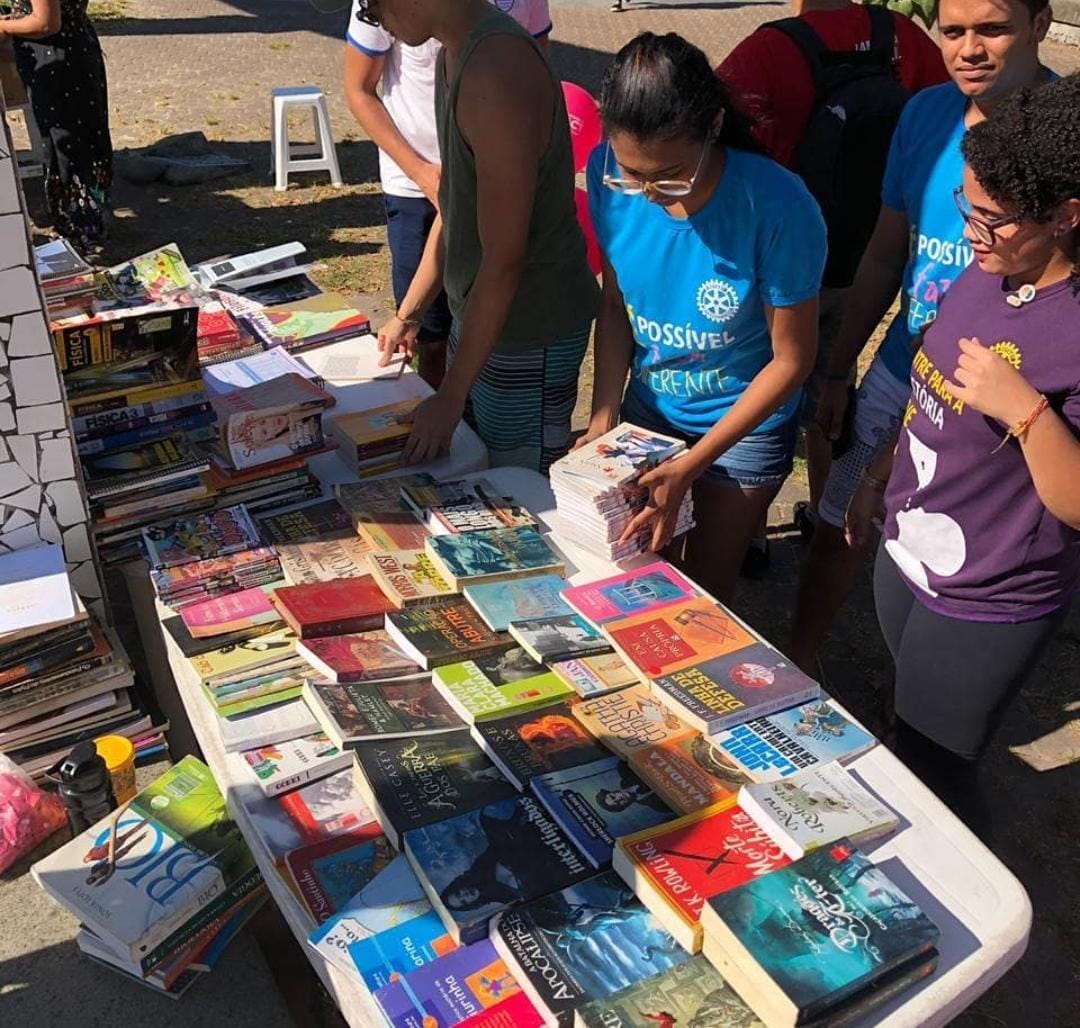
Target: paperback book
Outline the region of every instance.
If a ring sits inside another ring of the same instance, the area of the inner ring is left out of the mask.
[[[598,741],[623,759],[630,760],[637,751],[669,741],[692,736],[693,731],[654,699],[644,686],[636,685],[572,706],[573,714]]]
[[[346,538],[329,538],[300,543],[278,544],[277,549],[283,572],[290,585],[307,585],[339,579],[366,577],[369,573],[368,560],[370,549],[364,541],[351,534]]]
[[[553,703],[570,695],[569,687],[542,665],[535,663],[522,648],[513,648],[499,655],[443,666],[433,671],[432,680],[434,685],[461,719],[469,724],[520,713]]]
[[[352,519],[343,506],[335,499],[322,499],[289,511],[265,516],[257,519],[258,526],[266,539],[272,544],[294,544],[332,538],[343,538],[354,534]]]
[[[718,750],[712,747],[704,736],[695,734],[637,750],[630,758],[630,765],[640,777],[678,813],[688,814],[733,798],[750,779]]]
[[[233,593],[187,604],[181,608],[179,618],[190,637],[194,639],[215,638],[236,633],[247,633],[250,637],[254,630],[266,629],[253,634],[265,634],[272,628],[281,626],[281,619],[276,609],[270,601],[269,594],[274,588],[270,585],[241,590]],[[234,644],[221,640],[219,647]]]
[[[513,622],[565,615],[573,612],[559,594],[566,585],[566,580],[558,575],[539,575],[528,578],[464,586],[464,595],[487,625],[495,632],[506,631]]]
[[[363,335],[370,331],[370,322],[367,316],[349,305],[344,299],[334,294],[322,294],[307,300],[301,300],[287,306],[279,305],[261,309],[253,308],[239,319],[266,350],[279,345],[292,353],[333,341]]]
[[[266,796],[273,796],[343,769],[351,764],[351,754],[338,749],[324,732],[314,734],[246,751],[242,755]]]
[[[654,611],[668,605],[694,599],[699,591],[667,562],[658,561],[635,570],[580,586],[566,588],[563,593],[564,601],[581,615],[594,624],[603,625],[610,621]]]
[[[330,682],[340,684],[419,677],[421,668],[401,650],[384,630],[379,630],[343,635],[332,635],[298,642],[297,651],[310,665]]]
[[[358,890],[373,881],[397,855],[384,836],[371,837],[370,833],[360,832],[355,834],[347,832],[287,853],[285,862],[297,892],[317,925],[323,924],[344,907]]]
[[[405,506],[400,496],[400,490],[404,484],[431,484],[435,480],[424,472],[412,475],[365,482],[340,484],[335,487],[338,500],[348,513],[356,532],[377,551],[410,550],[422,548],[429,532]]]
[[[467,602],[460,598],[450,597],[425,605],[388,613],[385,620],[386,631],[403,652],[423,668],[428,670],[448,664],[498,655],[515,647],[515,641],[508,634],[492,632]]]
[[[636,673],[615,652],[552,663],[551,670],[570,686],[583,699],[598,697],[638,682]]]
[[[509,632],[534,659],[540,662],[549,663],[583,658],[609,652],[611,648],[606,638],[580,615],[574,613],[511,624]]]
[[[198,514],[162,525],[151,526],[141,531],[149,565],[154,569],[166,568],[242,551],[260,545],[260,536],[245,507],[239,505]]]
[[[355,787],[351,769],[345,769],[277,797],[277,801],[298,831],[305,844],[316,844],[343,833],[366,834],[369,839],[379,835],[379,827],[372,813]]]
[[[394,609],[370,575],[361,577],[281,587],[273,592],[271,599],[284,621],[303,639],[363,632],[382,628],[384,614]]]
[[[319,725],[304,702],[299,698],[219,721],[223,747],[226,753],[236,753],[305,736],[319,731]]]
[[[338,443],[338,456],[361,476],[396,467],[412,428],[412,416],[420,401],[413,398],[367,410],[339,415],[330,421],[330,435]]]
[[[433,535],[459,534],[472,531],[535,526],[535,520],[526,508],[509,496],[500,495],[497,489],[484,479],[470,481],[459,481],[402,486],[401,499]]]
[[[627,764],[614,757],[607,757],[592,763],[539,775],[529,783],[532,791],[595,869],[609,867],[616,837],[628,835],[672,821],[674,816],[667,804],[636,776]]]
[[[447,932],[439,916],[424,898],[423,902],[426,912],[394,926],[348,944],[347,953],[354,973],[358,974],[366,987],[373,992],[399,980],[410,972],[433,962],[458,948]],[[407,864],[406,858],[399,857]]]
[[[460,534],[428,537],[424,544],[426,551],[445,580],[458,592],[466,585],[551,573],[563,575],[564,565],[534,526],[470,532]]]
[[[412,550],[380,551],[369,553],[367,559],[368,570],[395,607],[400,608],[422,604],[452,595],[453,591],[436,569],[430,558],[423,549]]]

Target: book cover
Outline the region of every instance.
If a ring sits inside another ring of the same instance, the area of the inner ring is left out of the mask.
[[[393,931],[430,912],[432,908],[407,859],[399,853],[371,879],[355,891],[339,910],[308,936],[308,943],[334,965],[346,973],[353,974],[358,968],[349,949],[352,945],[385,932]],[[436,914],[440,932],[446,932]]]
[[[302,901],[318,925],[323,924],[348,903],[351,897],[387,867],[397,854],[382,835],[375,838],[362,832],[341,834],[287,853],[285,860],[289,873]]]
[[[44,890],[120,953],[139,958],[256,865],[240,832],[228,814],[224,800],[208,768],[194,757],[186,757],[138,794],[130,805],[91,827],[32,867],[33,878]]]
[[[258,526],[267,540],[273,544],[293,544],[334,537],[354,534],[352,520],[345,508],[335,499],[322,499],[287,512],[268,515],[257,519]]]
[[[459,1022],[458,1028],[546,1028],[546,1021],[522,990],[488,1008]]]
[[[529,785],[533,792],[594,867],[601,868],[610,865],[615,838],[635,833],[674,820],[675,816],[665,802],[634,774],[627,764],[612,756],[581,766],[543,774],[533,778]]]
[[[577,767],[606,758],[610,753],[597,743],[573,716],[568,704],[560,703],[537,710],[477,723],[472,730],[473,737],[501,771],[522,792],[536,775]]]
[[[509,632],[535,660],[546,663],[577,659],[604,653],[611,649],[607,639],[579,614],[564,615],[511,624]]]
[[[604,998],[583,1003],[576,1011],[576,1028],[645,1028],[652,1025],[689,1026],[693,1028],[765,1028],[762,1023],[705,957],[700,954],[650,977],[634,982]]]
[[[486,937],[489,918],[503,909],[564,888],[591,875],[593,870],[571,841],[537,801],[526,795],[519,795],[404,834],[404,848],[434,906],[457,941],[464,944]]]
[[[711,739],[720,756],[731,761],[755,781],[769,781],[789,776],[803,769],[834,760],[848,761],[875,745],[877,740],[838,710],[825,694],[821,693],[818,700],[763,717],[720,733]]]
[[[563,595],[565,602],[593,624],[602,625],[610,621],[653,611],[673,603],[689,600],[698,595],[698,590],[667,562],[658,561],[643,567],[598,581],[565,589]]]
[[[347,947],[348,957],[366,987],[373,992],[401,979],[407,973],[432,962],[456,949],[457,945],[447,933],[439,915],[425,902],[427,911],[396,926],[351,943]]]
[[[363,577],[369,575],[368,557],[371,548],[354,534],[346,538],[328,538],[298,543],[278,544],[277,549],[283,572],[291,585],[311,584],[339,579]]]
[[[747,775],[710,745],[704,736],[694,734],[637,750],[629,759],[631,768],[678,813],[688,814],[735,797],[741,786],[750,781]]]
[[[423,549],[410,550],[382,551],[370,552],[367,558],[368,569],[385,594],[396,607],[401,608],[432,601],[441,597],[452,595],[453,590],[436,569],[430,558]]]
[[[522,648],[514,648],[497,655],[443,666],[435,670],[432,677],[434,685],[463,720],[469,723],[516,714],[549,704],[570,694],[571,690],[557,677],[540,664],[535,663]]]
[[[656,611],[611,621],[603,629],[619,653],[647,679],[654,679],[692,665],[747,647],[757,641],[732,615],[709,598],[702,597],[670,605]]]
[[[617,653],[607,653],[576,659],[551,663],[551,670],[570,686],[583,699],[600,696],[638,682],[637,675]]]
[[[274,591],[272,601],[285,621],[291,626],[301,639],[362,632],[383,628],[383,615],[394,609],[372,578],[367,576],[283,587]]]
[[[389,682],[330,683],[310,682],[305,686],[305,699],[332,739],[343,748],[353,746],[363,739],[405,737],[451,731],[462,727],[462,721],[427,679],[417,679],[399,683]]]
[[[260,536],[244,505],[239,505],[202,513],[161,525],[152,526],[140,530],[151,568],[157,569],[195,562],[260,546]]]
[[[399,452],[411,432],[412,416],[420,401],[415,398],[405,400],[361,411],[338,415],[331,420],[330,429],[343,448],[362,456],[366,450],[383,447],[391,442]]]
[[[373,837],[379,834],[379,827],[372,813],[355,787],[351,769],[345,769],[277,797],[277,801],[299,832],[305,843],[310,844],[347,832],[355,834],[363,832]]]
[[[359,743],[355,749],[359,780],[365,785],[373,808],[379,813],[383,829],[396,845],[405,830],[424,826],[515,795],[515,790],[472,739],[466,729],[444,734],[412,739],[373,740]]]
[[[422,667],[429,669],[461,661],[504,652],[516,646],[510,635],[492,632],[466,601],[459,598],[450,597],[433,603],[388,613],[385,622],[387,631],[393,640]]]
[[[280,625],[281,618],[269,598],[270,587],[254,587],[221,596],[186,604],[181,608],[179,617],[190,636],[195,639],[212,638],[233,633],[244,632],[264,626]]]
[[[366,482],[340,484],[335,487],[338,500],[349,514],[356,532],[377,551],[409,550],[423,548],[428,532],[401,500],[400,491],[403,485],[433,483],[434,479],[425,473]]]
[[[652,693],[681,718],[707,735],[714,735],[726,728],[809,701],[818,700],[820,686],[770,646],[758,643],[654,679]]]
[[[775,782],[743,785],[739,793],[739,803],[770,835],[793,860],[809,851],[845,838],[854,843],[865,844],[895,829],[899,823],[895,814],[867,790],[838,762],[810,768]]]
[[[559,1019],[560,1023],[570,1023],[574,1009],[588,1001],[605,997],[639,981],[685,963],[690,957],[616,875],[609,871],[501,914],[492,924],[492,941],[519,982],[538,1008]]]
[[[455,481],[403,487],[401,493],[404,502],[426,526],[432,534],[455,534],[471,531],[535,526],[536,522],[528,510],[511,496],[501,495],[490,482],[482,479],[474,481]]]
[[[99,500],[142,487],[198,473],[207,469],[208,462],[194,452],[183,437],[166,438],[115,451],[87,456],[81,461],[88,495],[93,500]]]
[[[297,652],[310,664],[330,681],[339,684],[400,678],[419,675],[421,670],[418,664],[407,656],[382,628],[371,631],[341,635],[332,635],[298,642]]]
[[[391,1028],[449,1028],[504,1001],[521,990],[488,939],[471,945],[458,948],[409,972],[402,981],[392,983],[376,991],[374,997]]]
[[[239,752],[296,738],[319,731],[319,725],[304,702],[298,698],[272,707],[220,721],[220,728],[223,747],[226,753]]]
[[[289,628],[257,636],[247,642],[225,647],[190,658],[190,665],[204,684],[225,679],[239,680],[249,676],[262,667],[286,660],[295,656],[297,637]]]
[[[351,764],[351,754],[338,749],[322,731],[315,734],[246,751],[241,755],[256,778],[265,796],[272,796],[303,784],[308,781],[339,771]]]
[[[569,614],[571,610],[563,600],[559,592],[566,586],[566,580],[558,575],[538,575],[523,579],[466,585],[463,591],[465,597],[489,627],[494,631],[506,631],[512,622]]]
[[[307,309],[304,301],[288,306],[280,305],[252,311],[241,319],[266,349],[280,345],[292,352],[323,342],[364,334],[370,332],[370,322],[367,316],[337,297],[339,305],[334,309]]]
[[[614,867],[646,903],[650,903],[650,894],[659,900],[689,929],[694,941],[693,953],[701,948],[701,909],[710,898],[788,865],[790,860],[762,828],[740,807],[729,801],[699,812],[618,840]],[[649,888],[643,890],[637,882],[643,878]]]
[[[461,534],[429,537],[424,544],[426,551],[450,584],[458,588],[472,581],[490,581],[502,578],[524,577],[544,572],[562,574],[565,566],[534,526],[471,532]]]
[[[925,913],[865,856],[843,841],[811,852],[790,865],[711,898],[705,918],[709,933],[725,954],[738,952],[768,978],[784,1006],[793,1014],[790,1024],[827,1014],[854,993],[899,964],[934,947],[941,933]],[[757,1010],[761,993],[753,988],[743,997]]]
[[[678,719],[654,699],[644,686],[636,685],[601,697],[575,704],[572,709],[574,715],[596,739],[620,757],[629,760],[636,751],[668,741],[693,735],[693,730]]]
[[[623,421],[613,429],[586,445],[572,451],[553,465],[553,478],[564,477],[581,480],[598,489],[617,487],[631,481],[645,469],[653,467],[686,449],[685,441],[640,428]]]

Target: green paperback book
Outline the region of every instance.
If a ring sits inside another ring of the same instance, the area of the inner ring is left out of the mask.
[[[433,671],[433,683],[449,704],[462,719],[469,723],[517,714],[550,704],[572,695],[573,690],[556,675],[531,659],[521,648],[516,647],[504,653],[443,666]]]

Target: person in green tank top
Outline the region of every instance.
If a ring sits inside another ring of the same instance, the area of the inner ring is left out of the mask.
[[[436,73],[436,116],[442,162],[438,217],[414,281],[395,315],[378,334],[384,362],[400,349],[410,353],[425,309],[444,287],[453,317],[448,371],[438,390],[418,407],[404,457],[411,464],[447,453],[456,424],[464,417],[485,441],[493,465],[521,464],[543,472],[569,449],[578,378],[599,296],[597,281],[587,267],[584,237],[578,224],[574,200],[574,169],[568,122],[560,86],[534,40],[510,18],[482,0],[359,0],[360,16],[374,20],[407,45],[414,46],[433,38],[444,44]]]

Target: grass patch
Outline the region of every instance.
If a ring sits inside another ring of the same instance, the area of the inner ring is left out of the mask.
[[[128,18],[130,5],[128,0],[89,0],[87,11],[90,18],[97,22],[106,22],[119,21]]]

